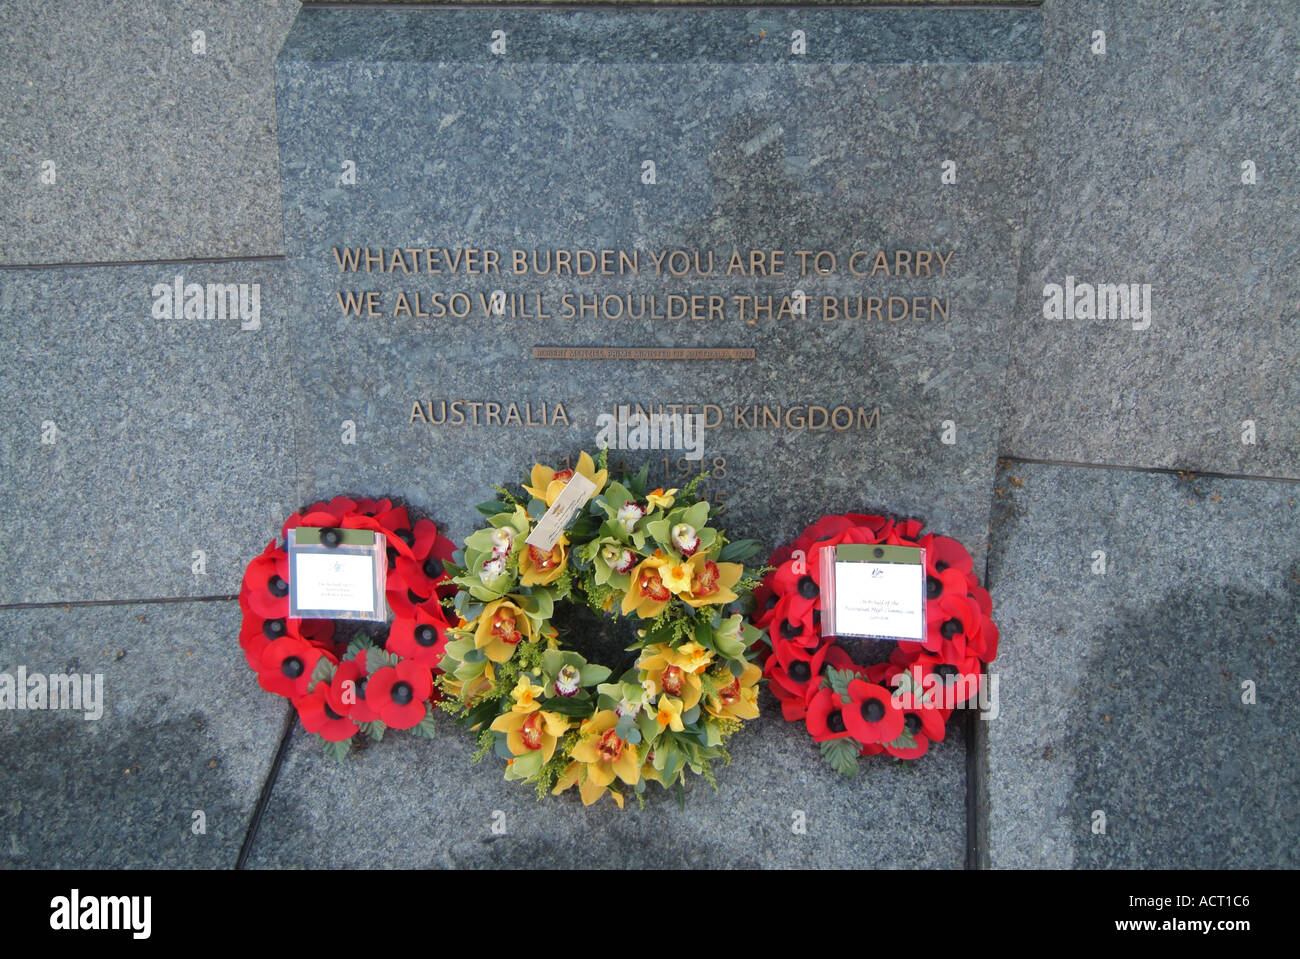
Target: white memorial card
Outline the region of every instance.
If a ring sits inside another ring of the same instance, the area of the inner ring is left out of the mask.
[[[289,566],[290,616],[296,618],[331,619],[352,619],[383,622],[387,620],[387,607],[384,596],[387,566],[386,538],[368,530],[299,527],[289,531],[287,539]]]
[[[916,547],[845,544],[822,550],[822,629],[827,635],[895,640],[925,641],[926,577],[924,550]]]
[[[596,485],[584,475],[575,472],[527,537],[526,543],[545,553],[549,553],[578,512],[596,491]]]

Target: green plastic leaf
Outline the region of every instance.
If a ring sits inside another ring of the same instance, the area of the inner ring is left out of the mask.
[[[331,758],[337,761],[343,761],[346,757],[351,748],[351,739],[335,742],[325,741],[322,737],[323,749],[324,753]]]
[[[363,722],[358,724],[362,732],[370,738],[376,741],[381,741],[387,728],[385,724],[382,720],[376,720],[372,722]]]
[[[857,673],[852,671],[833,668],[826,668],[822,688],[829,687],[843,699],[848,699],[848,684],[859,678]]]
[[[366,664],[369,674],[373,675],[377,670],[386,666],[396,666],[400,661],[400,657],[375,646],[367,652]]]
[[[885,745],[891,748],[902,749],[913,749],[918,746],[912,734],[905,729],[896,740]]]
[[[476,510],[488,517],[492,517],[504,511],[508,512],[512,511],[511,507],[497,500],[476,504]]]
[[[428,705],[424,716],[421,721],[411,728],[411,732],[426,738],[434,738],[436,734],[436,730],[434,716],[434,707]]]
[[[311,691],[318,683],[322,682],[329,684],[332,680],[336,667],[328,659],[321,657],[316,663],[310,678],[307,690]]]
[[[837,772],[849,777],[856,776],[858,769],[858,757],[860,749],[856,741],[849,736],[843,738],[825,741],[820,744],[821,751],[824,758]]]

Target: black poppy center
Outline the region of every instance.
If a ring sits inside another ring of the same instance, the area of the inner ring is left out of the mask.
[[[287,582],[276,573],[268,580],[267,587],[268,591],[275,597],[283,597],[287,595],[289,590]]]
[[[277,639],[285,635],[286,629],[286,623],[284,619],[272,619],[264,622],[262,628],[264,635],[271,639]]]
[[[334,548],[341,544],[342,537],[341,533],[338,529],[330,528],[324,528],[320,534],[320,540],[323,545],[329,548]]]
[[[821,620],[821,611],[818,609],[814,609],[812,615],[812,619],[814,626],[820,626]]]
[[[833,732],[837,733],[844,732],[846,728],[842,714],[838,711],[828,714],[827,724],[828,728]]]
[[[403,706],[409,704],[413,698],[413,690],[409,683],[402,681],[397,683],[392,687],[391,694],[391,698],[394,703],[399,706]]]
[[[435,557],[430,557],[424,562],[423,571],[426,576],[431,579],[436,579],[443,573],[444,569],[443,562]]]
[[[935,675],[939,676],[945,686],[950,685],[959,672],[958,668],[954,665],[945,663],[935,667],[933,671]]]
[[[393,568],[399,555],[395,547],[391,546],[386,546],[386,552],[389,568]]]
[[[327,717],[332,720],[338,720],[343,718],[341,714],[339,714],[332,709],[327,702],[324,706],[324,711]]]
[[[394,535],[395,535],[408,546],[413,547],[415,541],[411,530],[408,528],[396,531]]]
[[[368,677],[360,677],[355,683],[355,693],[358,700],[365,698],[365,691],[368,684]]]
[[[930,599],[936,599],[943,593],[943,586],[942,581],[935,577],[931,576],[927,576],[926,587],[927,585],[927,597]]]
[[[820,591],[818,586],[811,576],[805,575],[799,580],[798,587],[799,594],[806,599],[813,599],[817,597]]]
[[[808,681],[811,677],[811,670],[809,664],[801,660],[797,660],[791,666],[789,670],[789,676],[794,680],[801,683]]]
[[[871,699],[863,703],[860,709],[862,717],[869,723],[876,723],[884,717],[885,711],[884,707],[879,700]]]
[[[939,560],[935,563],[935,571],[941,572],[945,571],[950,566],[945,561]]]
[[[429,597],[421,597],[412,590],[408,588],[408,598],[410,602],[417,605],[425,603]]]
[[[945,639],[952,639],[954,636],[963,631],[963,627],[961,621],[956,618],[950,618],[943,623],[940,628],[941,636]]]
[[[780,632],[783,638],[790,640],[795,638],[802,634],[803,630],[802,625],[793,623],[787,619],[782,621],[780,628]]]
[[[922,729],[922,723],[920,717],[914,713],[907,713],[904,718],[904,728],[907,733],[914,736]]]
[[[288,678],[295,679],[302,675],[305,666],[299,657],[293,657],[289,657],[282,661],[281,670],[284,675]]]
[[[426,624],[420,626],[415,630],[414,635],[415,642],[419,645],[426,648],[433,646],[437,640],[437,633],[435,629]]]

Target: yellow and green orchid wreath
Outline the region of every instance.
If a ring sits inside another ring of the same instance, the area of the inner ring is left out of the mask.
[[[493,751],[507,760],[506,778],[535,783],[539,797],[577,786],[586,805],[608,793],[621,808],[629,789],[640,801],[648,779],[667,787],[684,783],[687,768],[713,781],[709,762],[728,759],[724,744],[745,720],[758,717],[757,686],[762,671],[753,661],[762,632],[747,622],[740,609],[758,579],[741,564],[760,549],[754,540],[728,541],[722,531],[709,525],[711,506],[694,493],[703,476],[681,489],[646,489],[648,469],[611,481],[604,450],[596,460],[582,452],[573,471],[536,465],[519,495],[498,486],[499,499],[478,506],[490,525],[471,534],[448,568],[459,590],[454,602],[460,625],[451,629],[438,681],[448,708],[479,733],[479,758]],[[576,472],[596,487],[548,552],[525,542]],[[610,624],[610,614],[636,626],[626,670],[614,678],[612,668],[587,661],[575,648]]]

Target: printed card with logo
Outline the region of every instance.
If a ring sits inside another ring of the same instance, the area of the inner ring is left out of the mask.
[[[822,606],[822,630],[824,635],[891,640],[923,641],[925,637],[926,585],[925,550],[916,547],[856,544],[842,544],[821,550]]]
[[[372,531],[366,530],[300,527],[288,531],[288,541],[290,618],[347,619],[383,622],[389,617],[385,596],[387,563],[385,538]]]

